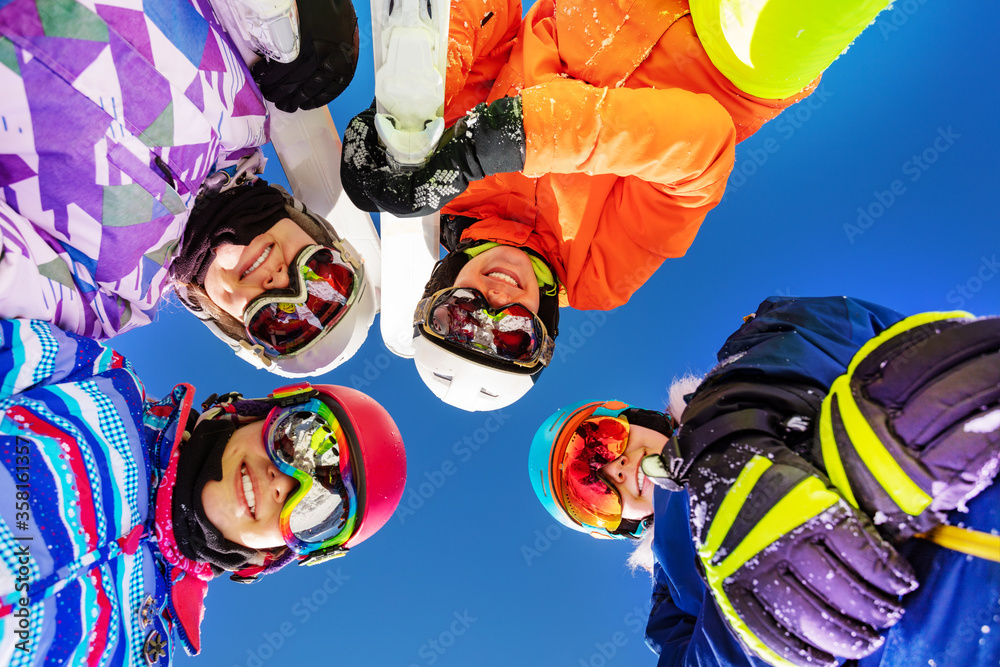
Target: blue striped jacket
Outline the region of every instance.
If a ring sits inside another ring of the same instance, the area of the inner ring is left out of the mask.
[[[37,320],[0,321],[0,626],[0,664],[15,666],[49,664],[87,665],[168,664],[178,639],[189,653],[197,653],[204,594],[210,573],[176,554],[169,517],[170,490],[160,483],[176,458],[179,424],[186,424],[194,392],[189,385],[180,385],[163,401],[146,400],[143,386],[127,361],[109,348]]]

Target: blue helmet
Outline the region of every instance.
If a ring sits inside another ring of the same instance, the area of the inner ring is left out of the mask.
[[[634,528],[631,521],[610,529],[584,517],[567,505],[558,489],[557,473],[562,473],[560,461],[572,436],[580,424],[594,416],[605,416],[624,419],[623,413],[635,407],[619,400],[580,402],[558,410],[543,423],[534,436],[529,453],[529,473],[533,490],[546,510],[563,525],[574,530],[590,534],[594,537],[615,539],[638,538],[652,521],[640,521]]]

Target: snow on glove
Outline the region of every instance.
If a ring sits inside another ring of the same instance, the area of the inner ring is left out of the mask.
[[[488,105],[480,104],[445,132],[435,152],[423,167],[413,171],[394,168],[384,147],[380,144],[374,123],[375,109],[368,109],[352,119],[345,132],[341,166],[341,177],[344,188],[355,205],[368,212],[385,211],[401,217],[423,216],[439,210],[466,189],[471,182],[494,174],[521,171],[525,157],[525,141],[520,97],[501,98]]]
[[[290,64],[262,59],[253,65],[251,72],[263,95],[280,110],[290,113],[300,109],[312,109],[324,106],[341,94],[353,79],[358,59],[358,30],[356,13],[350,0],[297,0],[301,35],[299,56]]]
[[[784,447],[765,437],[750,437],[709,452],[692,467],[689,485],[692,533],[706,584],[731,629],[750,652],[776,665],[835,665],[837,656],[859,660],[883,644],[878,630],[892,626],[904,611],[896,597],[911,591],[918,585],[909,564],[875,530],[869,519],[848,504],[820,473]]]
[[[774,665],[834,665],[837,657],[857,659],[872,653],[883,642],[878,630],[893,625],[903,613],[897,597],[914,589],[917,584],[910,566],[875,530],[868,518],[849,505],[820,472],[792,450],[811,446],[811,416],[817,412],[822,393],[812,388],[736,382],[699,392],[685,411],[680,431],[661,456],[643,459],[643,471],[653,479],[677,490],[686,486],[690,495],[691,529],[704,581],[735,636],[748,652]]]
[[[991,483],[1000,465],[1000,318],[973,319],[967,312],[921,314],[906,318],[867,343],[857,352],[846,373],[835,380],[821,410],[820,428],[823,462],[832,481],[850,503],[874,518],[881,533],[899,541],[943,522],[943,513],[960,507]]]

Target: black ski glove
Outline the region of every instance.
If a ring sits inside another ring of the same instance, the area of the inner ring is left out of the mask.
[[[264,97],[282,111],[290,113],[300,109],[313,109],[326,105],[342,93],[353,79],[358,59],[358,31],[357,18],[351,0],[297,0],[301,38],[299,55],[291,64],[263,59],[253,65],[251,72]]]
[[[691,530],[702,576],[730,629],[748,652],[774,665],[835,665],[838,657],[861,659],[882,644],[879,629],[892,626],[903,613],[897,598],[918,586],[909,564],[877,533],[868,518],[848,504],[819,471],[786,445],[786,439],[797,445],[808,442],[810,419],[818,406],[819,392],[805,388],[735,382],[697,395],[684,414],[677,438],[671,439],[663,455],[645,458],[642,469],[650,479],[675,490],[685,487],[689,490]]]
[[[439,210],[466,189],[470,182],[495,174],[520,171],[524,167],[525,141],[520,97],[501,98],[488,105],[480,104],[445,132],[436,150],[423,167],[409,171],[395,168],[380,141],[374,123],[376,111],[372,107],[352,119],[345,132],[341,168],[342,183],[352,202],[360,209],[371,212],[385,211],[401,217],[423,216]]]
[[[960,507],[989,485],[1000,467],[1000,318],[973,319],[961,313],[925,313],[904,319],[865,345],[854,357],[847,372],[835,381],[823,405],[820,426],[823,462],[832,481],[850,502],[874,518],[880,532],[898,541],[943,523],[943,513]]]

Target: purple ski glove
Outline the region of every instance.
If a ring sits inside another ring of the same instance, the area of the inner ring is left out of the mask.
[[[729,627],[748,653],[775,665],[835,665],[838,658],[862,659],[881,645],[880,630],[894,625],[903,612],[898,597],[918,586],[910,565],[877,533],[869,519],[847,503],[822,474],[796,452],[812,450],[812,420],[823,394],[813,388],[752,382],[737,382],[699,390],[684,413],[678,435],[670,440],[661,455],[644,459],[643,470],[649,478],[671,490],[689,490],[691,530],[703,578]]]
[[[820,423],[823,463],[831,480],[851,503],[873,518],[881,533],[899,541],[943,522],[945,512],[961,507],[991,483],[1000,465],[1000,318],[973,319],[966,313],[926,313],[906,318],[867,343],[855,356],[846,373],[836,380],[823,404]]]
[[[916,589],[917,583],[909,564],[877,533],[868,518],[847,504],[817,471],[781,445],[757,436],[705,454],[690,470],[691,528],[705,581],[731,629],[750,652],[776,665],[835,665],[837,657],[859,659],[873,652],[883,641],[878,630],[894,625],[904,610],[896,597]]]

